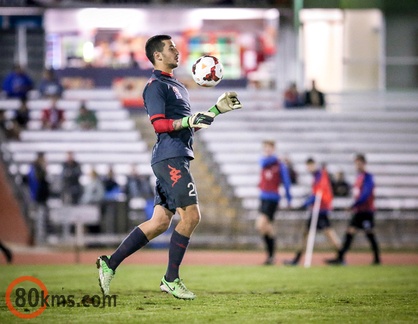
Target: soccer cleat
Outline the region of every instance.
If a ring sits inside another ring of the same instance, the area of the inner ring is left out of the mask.
[[[284,265],[289,266],[296,266],[298,265],[298,261],[294,260],[284,260],[283,263]]]
[[[265,265],[273,265],[275,264],[275,260],[274,257],[268,257],[264,263],[262,264]]]
[[[176,298],[180,299],[191,300],[195,299],[196,295],[194,293],[187,289],[182,280],[178,278],[171,282],[166,281],[165,276],[163,276],[163,277],[160,284],[160,288],[162,292],[170,293],[171,294]]]
[[[345,264],[344,260],[343,260],[339,258],[334,258],[336,259],[329,259],[325,260],[326,263],[330,265],[345,265]]]
[[[114,276],[115,272],[109,266],[109,259],[110,257],[104,255],[97,258],[96,265],[99,270],[99,285],[104,295],[109,295],[110,285],[110,283]]]

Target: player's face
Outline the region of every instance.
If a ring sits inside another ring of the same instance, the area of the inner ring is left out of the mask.
[[[354,161],[356,169],[359,172],[363,172],[365,169],[365,165],[361,160],[357,159]]]
[[[316,171],[316,167],[315,163],[307,163],[306,165],[308,172],[313,173]]]
[[[179,52],[176,47],[173,41],[171,40],[164,40],[163,43],[164,43],[164,47],[162,53],[161,51],[162,62],[167,68],[172,69],[178,67],[179,61]]]
[[[265,156],[269,156],[273,155],[274,151],[274,147],[273,146],[268,144],[264,144],[263,147],[263,152]]]

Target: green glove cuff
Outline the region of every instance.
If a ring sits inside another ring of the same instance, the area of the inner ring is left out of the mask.
[[[189,126],[189,121],[188,123],[189,117],[183,117],[181,123],[182,127],[184,128],[188,128]]]
[[[217,107],[216,105],[212,106],[208,111],[214,113],[216,117],[217,116],[220,114],[221,114],[221,113]]]

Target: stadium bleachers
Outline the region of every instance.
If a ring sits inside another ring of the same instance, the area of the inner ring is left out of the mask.
[[[249,223],[257,214],[259,169],[258,162],[261,152],[261,140],[273,139],[277,142],[279,155],[291,158],[298,175],[298,184],[292,187],[293,207],[299,206],[310,191],[311,177],[306,171],[305,161],[310,155],[321,163],[326,163],[330,172],[344,171],[349,182],[353,183],[355,175],[353,157],[356,152],[365,153],[369,162],[369,170],[375,174],[377,203],[377,208],[392,210],[418,210],[418,98],[401,100],[399,95],[389,95],[389,100],[377,100],[371,95],[359,95],[365,103],[363,110],[356,96],[332,95],[326,110],[309,109],[297,110],[282,110],[279,97],[274,91],[250,91],[239,91],[244,107],[241,111],[219,116],[210,128],[197,133],[197,145],[202,145],[232,190],[232,194],[237,198],[245,215],[241,216],[239,221]],[[8,167],[12,174],[26,174],[37,152],[44,151],[48,162],[48,173],[53,179],[60,175],[66,152],[73,151],[77,160],[81,163],[84,175],[81,180],[83,184],[87,182],[87,175],[93,165],[102,176],[107,172],[109,165],[113,166],[117,181],[124,184],[133,163],[139,166],[142,173],[153,174],[150,165],[150,152],[143,138],[146,134],[135,128],[135,122],[121,106],[111,91],[95,90],[65,91],[58,105],[65,110],[66,122],[62,130],[52,131],[40,129],[40,111],[48,105],[48,101],[36,99],[29,101],[32,120],[28,129],[22,132],[20,141],[10,141],[0,145],[10,155],[13,162]],[[98,129],[93,131],[79,131],[73,121],[81,101],[85,101],[88,108],[95,111],[99,120]],[[193,111],[205,110],[215,102],[220,93],[216,89],[190,90]],[[9,117],[18,106],[18,101],[4,99],[0,104],[0,109],[5,109]],[[352,199],[348,198],[334,198],[334,208],[341,209],[347,207]],[[301,219],[305,215],[290,212],[282,217]],[[409,103],[396,108],[397,100]],[[207,193],[199,192],[202,197]]]
[[[355,173],[353,162],[354,154],[358,152],[365,153],[369,162],[368,169],[375,174],[377,207],[383,209],[411,209],[418,208],[418,108],[415,95],[388,95],[388,100],[379,94],[358,95],[347,96],[330,95],[331,102],[327,110],[309,109],[292,110],[274,109],[264,109],[272,94],[265,94],[265,100],[259,100],[263,93],[251,92],[239,97],[245,108],[233,114],[219,117],[207,131],[198,133],[199,138],[203,141],[237,196],[241,199],[244,210],[248,211],[248,218],[255,217],[258,206],[258,189],[259,171],[258,162],[261,152],[261,140],[272,139],[277,142],[279,155],[290,157],[299,176],[298,184],[293,186],[294,206],[299,206],[310,192],[311,176],[307,173],[304,162],[310,155],[320,163],[326,163],[330,172],[344,171],[349,182],[354,183]],[[334,199],[334,207],[343,209],[353,200],[349,197]]]
[[[28,171],[30,163],[34,160],[37,152],[45,152],[48,163],[48,170],[50,175],[55,176],[59,175],[61,171],[61,165],[69,151],[74,152],[76,158],[82,165],[83,170],[86,174],[92,166],[96,167],[99,173],[104,174],[107,170],[109,165],[113,166],[120,181],[124,182],[125,175],[129,172],[131,164],[139,164],[142,172],[151,173],[149,165],[150,154],[147,147],[129,114],[121,105],[112,91],[105,90],[69,90],[64,93],[63,99],[58,101],[57,106],[65,111],[65,121],[61,130],[42,130],[40,120],[43,109],[47,108],[50,104],[50,100],[38,99],[28,100],[31,120],[27,129],[20,134],[20,141],[11,141],[2,144],[4,149],[11,153],[13,163],[9,166],[12,173],[18,172],[24,174]],[[94,111],[98,119],[98,125],[97,130],[79,130],[76,125],[75,120],[82,101],[84,101],[87,108]],[[0,109],[6,110],[6,117],[10,118],[19,105],[18,100],[0,100]],[[85,175],[81,181],[86,182]]]

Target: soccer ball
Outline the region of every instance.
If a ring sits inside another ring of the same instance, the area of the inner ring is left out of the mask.
[[[219,60],[215,56],[205,55],[195,60],[197,61],[193,64],[192,71],[192,75],[194,80],[199,86],[206,87],[213,87],[217,85],[221,81],[223,77],[223,67]]]

